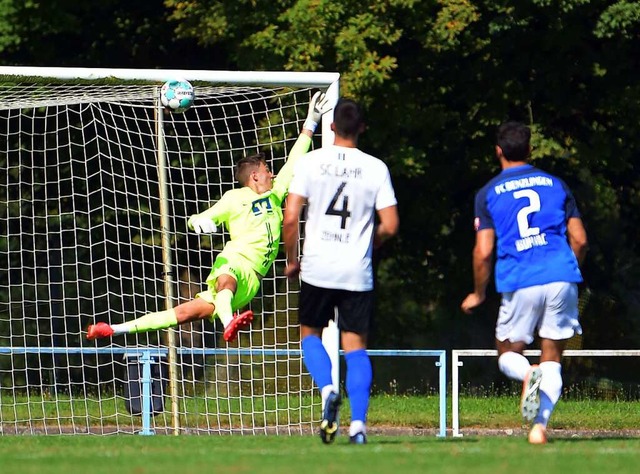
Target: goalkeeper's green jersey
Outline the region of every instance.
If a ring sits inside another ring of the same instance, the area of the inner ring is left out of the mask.
[[[202,212],[199,216],[210,218],[218,225],[224,225],[230,235],[230,239],[222,250],[222,255],[230,252],[244,257],[256,272],[262,276],[266,274],[278,254],[283,219],[282,204],[287,194],[295,166],[299,158],[309,150],[311,143],[311,138],[306,135],[301,134],[292,148],[287,161],[274,179],[272,189],[261,194],[255,192],[247,186],[225,192],[219,201],[206,211]]]

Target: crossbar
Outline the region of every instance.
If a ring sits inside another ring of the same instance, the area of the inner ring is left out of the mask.
[[[153,69],[101,68],[55,67],[5,66],[0,66],[0,76],[46,77],[56,79],[73,79],[96,80],[103,79],[142,80],[163,82],[169,79],[182,78],[192,81],[201,81],[221,84],[248,85],[274,85],[291,84],[301,87],[327,87],[339,80],[340,74],[336,72],[323,72],[305,71],[301,72],[289,71],[241,71],[207,70]]]

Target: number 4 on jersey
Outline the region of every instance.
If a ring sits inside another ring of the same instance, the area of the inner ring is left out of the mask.
[[[349,199],[347,195],[343,195],[342,204],[342,208],[340,209],[336,208],[337,203],[340,196],[342,194],[347,183],[346,182],[342,182],[333,197],[325,213],[327,215],[332,215],[341,217],[341,229],[346,229],[346,222],[347,218],[351,216],[351,212],[348,209],[348,203]]]

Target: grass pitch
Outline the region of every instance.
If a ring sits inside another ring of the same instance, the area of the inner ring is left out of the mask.
[[[429,436],[374,436],[366,446],[349,445],[346,437],[338,437],[333,445],[323,445],[317,436],[154,436],[121,435],[108,437],[90,436],[13,436],[0,439],[0,463],[3,473],[45,474],[50,473],[129,473],[133,474],[160,473],[272,473],[276,474],[355,473],[489,473],[494,474],[519,472],[570,473],[574,472],[589,473],[615,472],[619,474],[637,472],[640,456],[640,439],[626,438],[555,439],[545,446],[529,446],[523,437],[472,437],[442,439]]]
[[[636,473],[640,464],[640,402],[634,401],[560,400],[550,424],[550,443],[544,446],[530,446],[526,440],[526,430],[519,418],[517,397],[462,398],[460,402],[461,438],[437,438],[438,406],[437,397],[403,396],[378,396],[371,400],[369,445],[361,446],[349,445],[343,430],[350,416],[348,402],[341,411],[342,433],[332,445],[323,445],[317,435],[270,436],[212,435],[153,436],[129,435],[0,435],[0,474],[96,473],[148,474],[258,473],[350,474],[475,473],[507,474],[534,472],[566,474],[578,472],[582,474],[613,472],[617,474]]]

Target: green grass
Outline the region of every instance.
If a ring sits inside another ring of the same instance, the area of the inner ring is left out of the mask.
[[[640,401],[609,401],[585,399],[581,400],[565,400],[561,399],[557,405],[553,415],[550,427],[556,429],[589,430],[640,429]],[[432,428],[438,427],[439,400],[437,396],[422,397],[416,396],[402,396],[381,395],[372,398],[369,415],[369,423],[373,426],[394,426]],[[519,397],[511,396],[472,398],[462,396],[459,401],[459,412],[460,428],[517,428],[522,426],[519,414]],[[350,415],[347,402],[340,414],[343,419],[349,419]],[[451,401],[449,398],[447,412],[447,426],[451,427]]]
[[[572,400],[565,400],[561,399],[555,409],[549,426],[554,429],[587,430],[603,430],[640,429],[640,402],[633,401]],[[522,426],[518,415],[519,405],[519,397],[471,398],[462,397],[459,402],[460,427],[509,428]]]
[[[60,399],[56,402],[36,397],[13,399],[13,404],[0,402],[0,413],[5,423],[32,418],[54,421],[58,419],[64,424],[74,420],[81,426],[87,425],[98,426],[105,420],[125,426],[140,426],[140,418],[127,415],[122,399],[100,403],[96,401],[86,403]],[[574,399],[560,399],[552,418],[551,427],[557,429],[605,430],[610,429],[640,429],[640,401],[610,400],[597,400],[585,398],[580,400]],[[439,427],[439,397],[435,395],[426,396],[379,395],[372,397],[369,414],[369,425],[374,426],[388,426],[435,429]],[[521,428],[518,412],[519,396],[479,397],[462,396],[459,401],[460,428]],[[219,400],[194,397],[189,403],[189,419],[182,419],[181,426],[217,426],[216,414],[240,413],[242,403],[237,400]],[[278,416],[279,423],[298,422],[299,413],[295,410],[273,412],[276,405],[275,399],[267,400],[270,411],[265,417],[268,423],[274,425]],[[285,401],[280,399],[278,406],[303,406],[302,413],[305,418],[310,418],[310,406],[318,401],[306,397],[297,401],[292,396]],[[250,401],[258,409],[262,409],[264,402],[258,397],[254,400],[247,400],[243,411],[248,414],[251,409]],[[348,399],[341,410],[341,420],[346,421],[351,420]],[[447,410],[447,426],[451,428],[451,401],[449,398]],[[244,425],[251,424],[251,415],[242,415]],[[241,416],[234,415],[231,419],[239,423]],[[163,416],[169,416],[167,410]]]
[[[39,474],[58,473],[129,473],[133,474],[158,473],[278,473],[332,474],[347,473],[486,473],[541,472],[551,474],[615,472],[619,474],[637,472],[640,455],[640,439],[558,439],[545,446],[530,446],[522,438],[468,437],[457,439],[440,439],[429,436],[373,436],[367,446],[350,446],[344,437],[339,437],[333,445],[325,446],[314,436],[183,436],[179,437],[163,436],[144,437],[131,435],[105,437],[89,436],[47,436],[5,437],[0,439],[0,458],[3,473]]]
[[[637,472],[640,461],[640,413],[640,401],[560,400],[550,424],[550,443],[545,446],[529,446],[518,413],[518,396],[486,397],[461,397],[460,402],[460,428],[464,436],[460,438],[439,438],[435,436],[438,425],[438,397],[379,395],[371,400],[369,445],[351,446],[343,432],[332,446],[323,445],[316,435],[270,436],[212,435],[154,436],[124,435],[0,436],[0,474],[93,473],[153,474],[158,473],[289,473],[322,474],[359,473],[486,473],[543,472],[547,474],[579,472],[583,474],[609,472],[620,474]],[[503,434],[513,428],[514,435],[473,435],[485,428],[498,429]],[[348,399],[340,413],[344,427],[350,418]],[[416,435],[388,436],[390,427],[408,429],[399,431]],[[447,425],[451,426],[450,399]],[[572,437],[572,429],[581,433]]]

